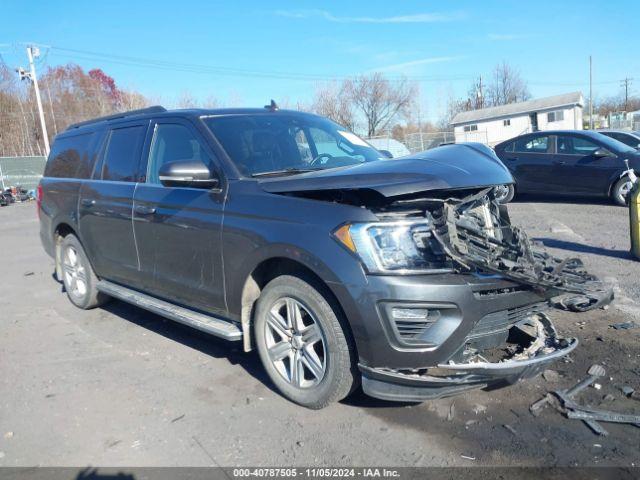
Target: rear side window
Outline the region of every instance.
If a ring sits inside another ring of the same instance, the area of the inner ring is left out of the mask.
[[[89,178],[95,160],[95,156],[92,150],[95,135],[93,132],[84,134],[59,138],[54,143],[44,173],[44,177],[67,178],[75,178],[84,179]]]
[[[146,129],[146,126],[132,126],[111,130],[105,151],[102,172],[102,179],[107,180],[127,182],[133,182],[137,181],[138,163]]]
[[[540,136],[538,137],[530,138],[530,137],[519,140],[515,142],[515,151],[522,153],[547,153],[548,142],[549,136]]]

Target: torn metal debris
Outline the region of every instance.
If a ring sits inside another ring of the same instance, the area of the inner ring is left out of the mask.
[[[449,199],[442,204],[442,208],[431,213],[433,227],[432,232],[444,250],[457,264],[459,268],[470,270],[476,269],[497,274],[532,287],[568,295],[560,301],[560,306],[573,311],[584,311],[602,307],[610,303],[613,298],[613,289],[606,286],[598,279],[586,271],[578,258],[557,259],[533,244],[523,230],[511,225],[506,207],[498,204],[495,200],[492,189],[488,188],[461,200]]]
[[[617,330],[626,330],[636,328],[640,326],[635,322],[631,320],[631,321],[616,323],[612,324],[611,327]]]
[[[572,387],[566,390],[557,390],[549,392],[540,400],[530,406],[530,411],[534,416],[538,416],[540,412],[545,406],[549,405],[553,406],[564,415],[568,418],[582,420],[594,433],[604,436],[608,436],[608,431],[597,422],[623,423],[630,424],[640,428],[640,415],[633,415],[597,409],[587,406],[578,405],[574,400],[575,395],[594,383],[597,379],[605,375],[605,371],[603,367],[599,365],[594,365],[589,369],[587,377]]]

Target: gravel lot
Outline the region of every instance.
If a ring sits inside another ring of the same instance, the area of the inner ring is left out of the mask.
[[[640,401],[624,398],[617,387],[626,384],[640,390],[640,329],[614,331],[610,324],[633,319],[640,323],[640,263],[630,259],[627,210],[604,203],[566,202],[526,199],[511,204],[511,218],[560,255],[579,255],[593,272],[617,282],[618,301],[611,308],[583,314],[551,312],[561,334],[577,336],[581,343],[569,362],[554,364],[556,375],[489,392],[477,391],[464,396],[416,405],[401,405],[369,399],[360,394],[321,411],[309,411],[288,402],[273,391],[255,354],[246,355],[231,345],[114,300],[102,310],[82,311],[73,307],[52,277],[53,263],[40,247],[35,205],[23,204],[0,209],[2,284],[0,298],[0,466],[100,466],[371,465],[407,466],[444,465],[640,465],[640,427],[606,424],[610,437],[597,437],[579,421],[566,419],[549,408],[538,419],[528,413],[528,406],[549,389],[566,388],[581,379],[592,362],[604,364],[608,371],[601,390],[591,389],[580,397],[604,408],[640,414]],[[615,400],[603,404],[602,397],[609,392]]]

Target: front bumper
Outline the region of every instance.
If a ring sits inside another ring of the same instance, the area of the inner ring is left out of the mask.
[[[433,367],[457,358],[467,343],[477,344],[481,341],[493,345],[501,343],[506,337],[507,330],[524,316],[545,306],[548,299],[546,294],[493,275],[449,273],[434,275],[389,276],[368,276],[364,284],[333,284],[334,289],[349,321],[356,342],[360,365],[374,369],[417,369]],[[437,308],[442,314],[441,319],[429,331],[429,337],[422,344],[415,342],[411,344],[403,343],[389,317],[389,306]]]
[[[366,367],[360,364],[363,391],[370,396],[384,400],[399,401],[420,401],[451,396],[472,389],[503,386],[515,383],[519,380],[532,377],[538,374],[549,364],[568,354],[575,349],[578,343],[577,339],[564,339],[559,337],[548,317],[543,314],[535,314],[525,319],[511,329],[514,337],[520,338],[515,347],[511,345],[511,351],[495,362],[486,361],[483,356],[485,352],[464,363],[458,363],[451,361],[423,371],[410,372],[399,370]]]

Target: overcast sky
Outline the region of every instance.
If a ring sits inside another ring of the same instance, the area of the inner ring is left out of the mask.
[[[297,1],[293,2],[156,0],[152,2],[122,1],[25,1],[3,0],[0,18],[0,54],[11,67],[27,64],[24,49],[15,45],[32,41],[43,45],[39,68],[74,61],[87,69],[99,67],[115,78],[120,86],[134,88],[170,106],[186,90],[198,98],[217,97],[225,104],[262,107],[271,97],[281,102],[309,101],[317,82],[379,70],[393,79],[403,75],[420,82],[423,117],[436,120],[446,106],[448,96],[465,94],[474,77],[482,73],[487,82],[495,63],[505,60],[521,71],[535,97],[580,90],[588,95],[588,56],[593,54],[595,94],[601,97],[620,93],[620,79],[635,77],[631,92],[640,93],[640,59],[637,28],[640,17],[640,1],[433,1]]]

